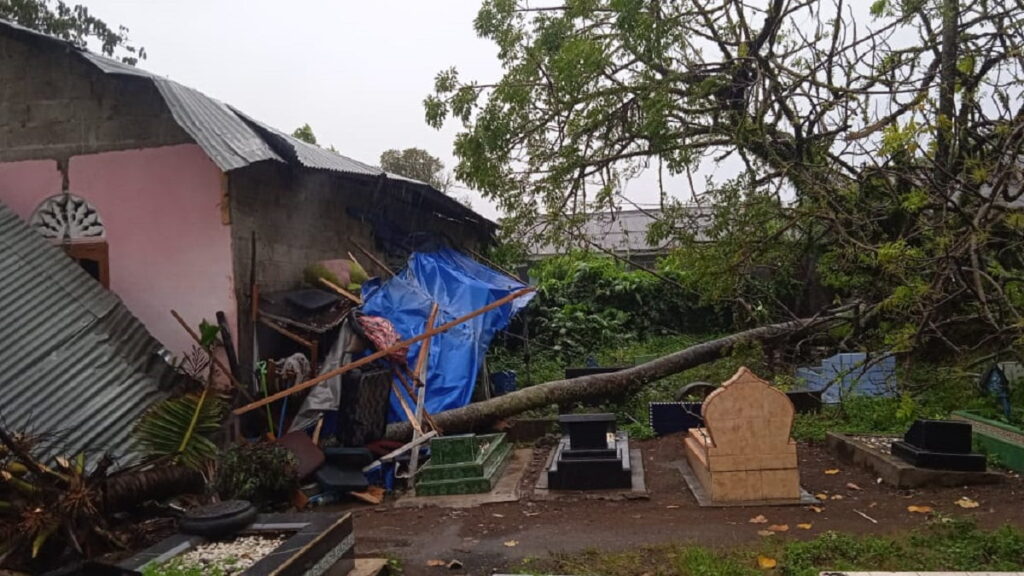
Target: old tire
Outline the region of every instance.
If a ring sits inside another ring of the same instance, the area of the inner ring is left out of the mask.
[[[696,381],[682,386],[677,392],[675,398],[676,402],[683,402],[692,396],[698,396],[701,402],[712,392],[719,387],[715,385],[707,382]]]
[[[229,537],[247,527],[255,520],[258,511],[250,502],[242,500],[229,500],[219,503],[200,507],[189,510],[179,522],[179,529],[182,533],[216,539]]]

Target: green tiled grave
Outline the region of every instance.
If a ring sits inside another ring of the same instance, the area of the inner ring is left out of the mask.
[[[497,481],[513,448],[504,434],[468,435],[441,437],[431,440],[431,458],[420,471],[416,488],[416,496],[425,496],[482,493],[489,492]]]

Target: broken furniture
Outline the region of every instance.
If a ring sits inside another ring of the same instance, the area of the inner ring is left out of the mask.
[[[276,536],[283,533],[290,536],[270,553],[242,572],[240,576],[321,576],[347,575],[355,566],[355,540],[351,514],[317,513],[260,514],[239,536],[256,535]],[[208,542],[204,537],[176,533],[124,562],[120,567],[145,573],[148,569],[183,555]]]
[[[559,420],[563,433],[547,472],[549,490],[577,490],[628,489],[632,487],[632,476],[628,438],[624,432],[617,432],[614,414],[593,414],[561,415]]]
[[[917,467],[941,470],[972,472],[982,472],[986,470],[986,459],[984,455],[971,452],[972,446],[971,424],[966,422],[945,420],[916,420],[905,435],[903,441],[892,442],[891,449],[893,455]]]
[[[482,435],[468,434],[439,437],[434,437],[431,441],[431,459],[420,469],[415,489],[417,496],[428,496],[482,493],[491,491],[498,479],[513,450],[504,433]]]
[[[706,427],[690,429],[685,441],[686,457],[691,469],[712,503],[733,502],[769,503],[782,500],[799,500],[801,496],[797,466],[796,442],[790,437],[795,408],[785,394],[743,367],[728,381],[706,398],[701,410]]]

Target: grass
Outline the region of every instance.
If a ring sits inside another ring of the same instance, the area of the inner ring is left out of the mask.
[[[952,571],[1012,571],[1024,569],[1024,531],[1008,526],[991,531],[980,530],[970,521],[938,519],[927,527],[897,536],[858,536],[829,532],[809,541],[781,541],[767,540],[758,546],[729,549],[711,549],[688,545],[646,547],[622,552],[587,551],[579,554],[554,556],[549,559],[526,561],[521,568],[533,573],[558,573],[583,575],[626,576],[645,574],[652,576],[742,576],[764,574],[787,576],[815,576],[823,570]],[[758,566],[759,555],[776,561],[775,569],[765,570]]]

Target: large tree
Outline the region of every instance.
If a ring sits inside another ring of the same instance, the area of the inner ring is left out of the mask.
[[[452,184],[450,177],[445,171],[444,163],[438,158],[419,148],[407,148],[402,150],[390,149],[383,152],[380,157],[380,167],[385,171],[428,183],[440,191],[447,192]]]
[[[622,183],[645,169],[688,182],[685,193],[662,188],[662,218],[650,233],[662,239],[675,235],[683,247],[676,258],[708,300],[733,304],[758,320],[786,315],[793,301],[804,300],[808,278],[828,288],[836,298],[863,301],[862,329],[898,350],[936,342],[954,351],[1008,344],[1024,332],[1024,217],[1021,213],[1021,148],[1024,132],[1021,80],[1024,76],[1024,0],[878,0],[869,6],[848,0],[574,0],[542,6],[517,0],[485,0],[474,23],[479,36],[495,41],[505,75],[493,83],[465,82],[454,68],[441,72],[425,102],[427,122],[436,127],[453,117],[464,125],[455,142],[456,177],[498,204],[512,229],[536,229],[552,242],[574,236],[583,212],[620,205]],[[710,174],[702,198],[708,218],[699,235],[684,224],[695,212],[685,206],[695,176]]]
[[[121,26],[113,28],[95,16],[83,4],[68,4],[61,0],[0,0],[0,18],[9,20],[26,27],[67,40],[81,47],[87,47],[90,42],[96,42],[101,52],[108,56],[117,57],[123,62],[134,65],[141,59],[145,59],[146,55],[144,48],[133,45],[128,38],[128,28]]]

